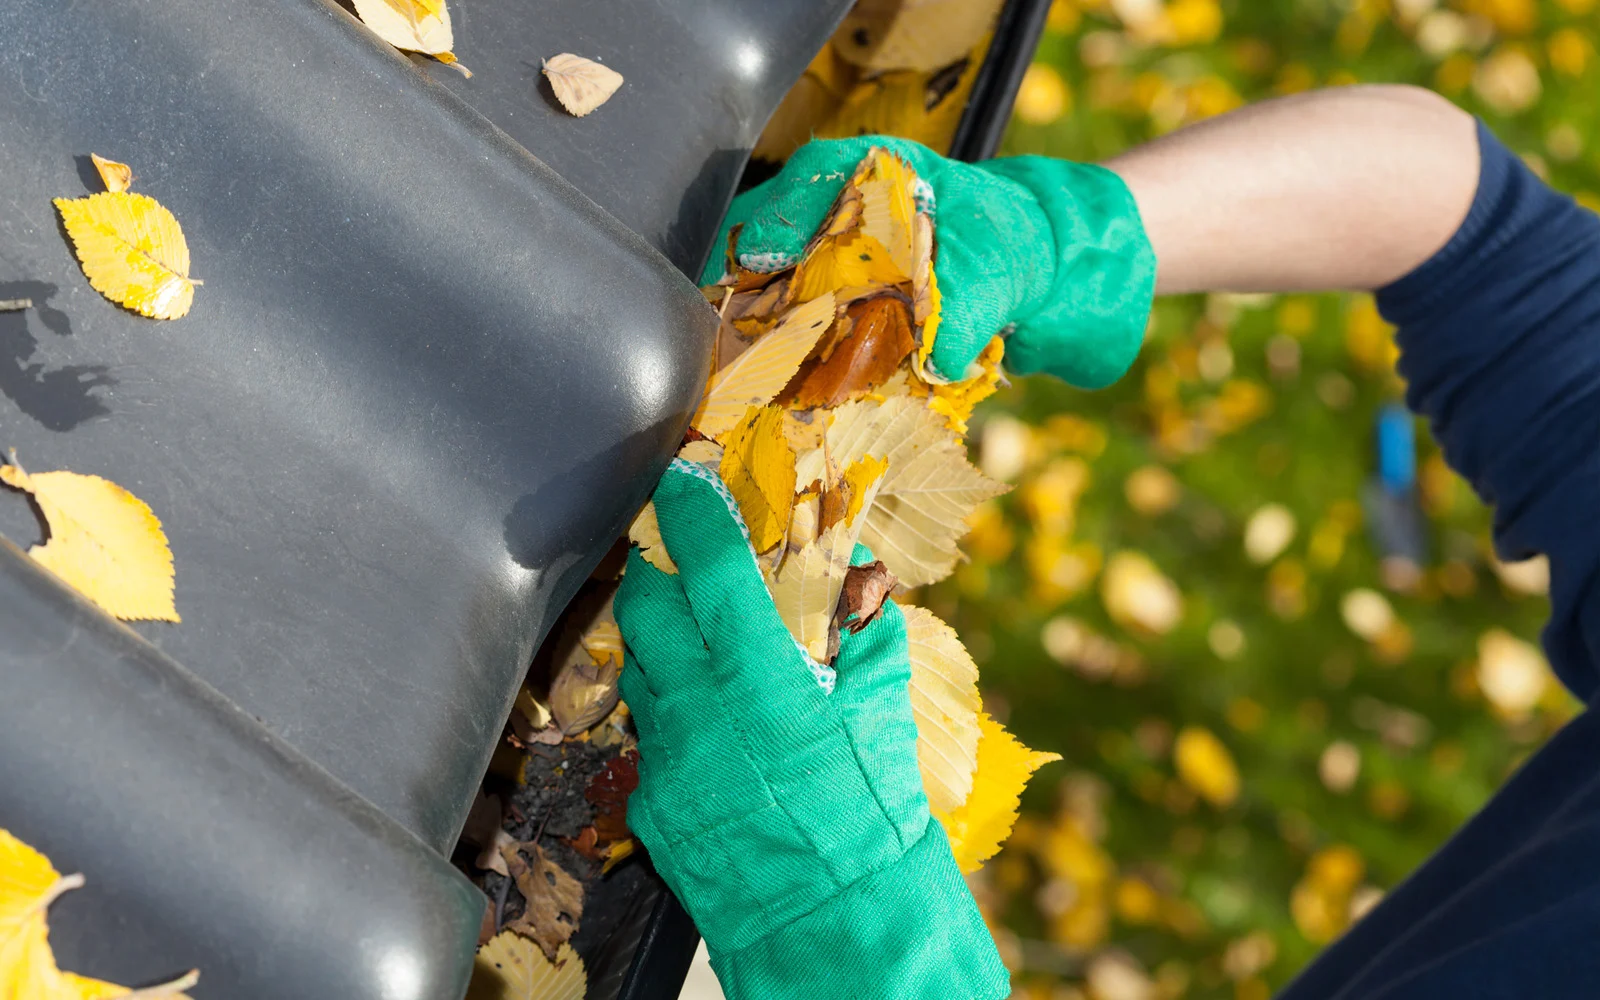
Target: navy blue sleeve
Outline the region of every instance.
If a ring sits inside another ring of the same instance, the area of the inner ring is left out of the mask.
[[[1518,560],[1542,553],[1550,559],[1552,615],[1543,640],[1555,672],[1580,699],[1590,702],[1600,684],[1595,655],[1600,648],[1600,586],[1596,573],[1600,559],[1600,217],[1544,184],[1480,123],[1481,174],[1475,201],[1456,235],[1426,263],[1377,294],[1379,311],[1396,327],[1409,406],[1428,418],[1447,460],[1495,510],[1495,542],[1501,559]]]

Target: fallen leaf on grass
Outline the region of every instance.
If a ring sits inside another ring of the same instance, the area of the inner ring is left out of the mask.
[[[174,571],[172,554],[160,523],[147,504],[123,488],[101,477],[62,471],[29,474],[17,465],[0,466],[0,482],[31,494],[48,524],[48,541],[30,548],[29,555],[113,616],[127,620],[146,619],[179,622],[174,603]]]
[[[972,792],[981,732],[978,717],[981,706],[977,685],[978,668],[953,628],[925,609],[902,604],[911,670],[910,699],[918,732],[917,748],[919,765],[932,812],[948,814],[967,801]]]
[[[574,116],[584,117],[609,100],[625,81],[622,75],[614,70],[592,60],[569,53],[562,53],[543,61],[543,73],[549,81],[554,94],[563,107]]]
[[[751,406],[741,421],[728,433],[726,446],[718,472],[739,506],[749,532],[751,545],[757,553],[766,552],[786,537],[794,499],[795,477],[794,453],[787,443],[784,428],[784,411],[780,408]]]
[[[397,48],[431,56],[446,64],[457,64],[453,51],[453,35],[449,11],[444,0],[354,0],[354,7],[361,20],[383,40]]]
[[[791,311],[777,326],[713,376],[692,422],[694,428],[707,437],[721,440],[746,413],[749,406],[765,406],[786,386],[834,319],[835,307],[832,294],[824,294]]]
[[[47,909],[57,897],[84,884],[82,875],[61,875],[44,855],[0,827],[0,996],[17,1000],[94,1000],[116,997],[126,1000],[188,1000],[181,992],[199,981],[195,969],[168,983],[137,990],[58,969],[48,938]]]
[[[132,172],[130,167],[126,164],[101,157],[91,151],[90,158],[109,193],[121,193],[130,189],[132,181]]]
[[[1060,759],[1058,754],[1030,750],[984,712],[978,716],[981,734],[977,749],[977,766],[973,779],[973,792],[962,805],[946,814],[936,816],[944,826],[958,865],[965,874],[974,871],[997,852],[1017,820],[1021,792],[1034,772],[1043,764]]]
[[[506,923],[505,928],[536,943],[550,960],[557,961],[560,947],[575,933],[582,915],[583,887],[579,881],[547,857],[540,845],[530,842],[515,842],[502,848],[502,856],[518,889],[527,903],[522,916]]]
[[[181,227],[172,213],[150,196],[123,191],[107,191],[76,199],[53,199],[91,286],[109,300],[150,318],[175,319],[186,315],[192,306],[195,284],[189,279],[190,255]]]
[[[503,931],[479,947],[466,1000],[584,1000],[587,986],[586,972],[582,960],[568,943],[561,945],[552,959],[547,959],[532,942],[510,931]]]

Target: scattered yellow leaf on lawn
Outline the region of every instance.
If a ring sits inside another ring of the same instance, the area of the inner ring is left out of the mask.
[[[981,734],[977,748],[977,765],[971,794],[961,806],[947,814],[936,816],[943,824],[959,868],[966,873],[973,872],[998,851],[1017,820],[1021,793],[1033,773],[1043,764],[1060,759],[1059,754],[1030,750],[987,714],[980,712],[978,718]]]
[[[98,1000],[112,997],[152,1000],[159,998],[187,999],[180,991],[198,982],[198,972],[193,970],[172,982],[135,991],[123,986],[58,970],[48,939],[47,911],[52,902],[65,892],[85,884],[82,875],[61,876],[44,855],[0,827],[0,996],[17,1000]]]
[[[585,116],[606,102],[620,87],[624,81],[621,74],[610,68],[594,61],[571,53],[562,53],[543,61],[543,71],[557,99],[568,112],[579,117]]]
[[[190,255],[182,230],[172,213],[149,196],[121,191],[107,191],[76,199],[58,198],[54,200],[90,284],[106,298],[150,318],[176,319],[188,313],[194,297],[194,285],[189,278]]]
[[[362,21],[382,39],[397,48],[438,57],[442,62],[453,63],[453,35],[449,11],[444,0],[354,0],[355,10]]]
[[[111,614],[124,620],[145,619],[179,622],[174,603],[174,570],[172,554],[160,523],[147,504],[117,484],[96,476],[60,471],[29,474],[16,465],[0,466],[0,482],[32,494],[48,525],[48,541],[30,548],[29,555]]]
[[[920,586],[940,580],[951,572],[959,555],[957,541],[969,530],[965,519],[979,503],[1008,490],[1006,486],[989,479],[968,462],[964,445],[949,429],[942,418],[913,397],[901,396],[880,402],[865,400],[838,407],[825,441],[833,464],[846,466],[869,454],[888,460],[874,503],[868,507],[862,538],[906,587]],[[806,482],[822,477],[823,448],[800,457],[797,481]]]
[[[130,189],[132,181],[132,172],[130,167],[126,164],[104,158],[91,152],[90,158],[108,191],[112,193],[121,193]]]
[[[1174,743],[1174,761],[1179,776],[1183,783],[1218,808],[1224,808],[1236,802],[1240,789],[1240,776],[1233,758],[1224,744],[1207,729],[1190,726],[1180,731]]]
[[[745,414],[749,406],[765,406],[785,387],[836,316],[832,294],[825,294],[793,310],[771,331],[713,376],[693,422],[694,428],[708,437],[721,440]]]
[[[967,801],[972,792],[980,734],[978,717],[981,705],[977,687],[978,668],[953,629],[926,609],[902,604],[911,670],[910,699],[918,732],[917,748],[919,765],[931,809],[938,814],[949,814]]]
[[[646,504],[631,524],[628,533],[630,542],[640,547],[642,557],[653,566],[666,573],[676,575],[678,570],[666,548],[662,539],[656,511],[652,502]]]
[[[584,964],[568,943],[561,945],[553,962],[547,959],[534,943],[509,931],[502,931],[479,948],[466,1000],[584,1000],[587,985]]]
[[[796,478],[794,456],[784,433],[784,409],[751,406],[742,421],[730,432],[718,473],[738,503],[750,533],[751,544],[757,553],[765,552],[785,538],[793,505]]]

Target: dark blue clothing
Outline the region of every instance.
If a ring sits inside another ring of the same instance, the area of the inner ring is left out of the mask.
[[[1543,639],[1556,674],[1586,703],[1600,687],[1600,338],[1600,218],[1542,183],[1481,125],[1481,177],[1474,203],[1459,231],[1433,258],[1377,295],[1380,312],[1397,326],[1410,407],[1428,418],[1448,460],[1495,509],[1496,548],[1505,560],[1544,554],[1550,559],[1552,615]],[[1568,1000],[1600,998],[1600,721],[1591,707],[1567,725],[1444,847],[1296,979],[1279,1000],[1397,1000],[1405,998]]]

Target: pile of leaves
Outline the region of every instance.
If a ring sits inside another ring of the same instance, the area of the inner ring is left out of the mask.
[[[886,134],[916,140],[936,150],[948,150],[987,52],[1002,0],[858,0],[771,117],[752,153],[757,160],[780,163],[810,138],[838,138],[869,134]]]

